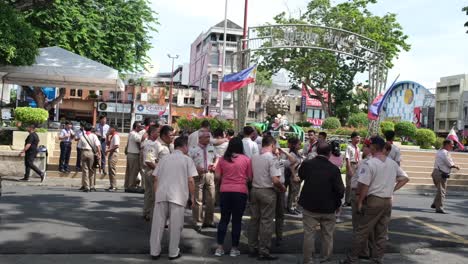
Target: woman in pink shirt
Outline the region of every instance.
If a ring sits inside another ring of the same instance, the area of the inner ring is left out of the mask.
[[[232,216],[232,248],[230,252],[230,256],[235,257],[241,255],[238,248],[240,238],[242,217],[246,206],[247,198],[247,182],[252,180],[252,173],[251,162],[249,158],[243,154],[243,143],[240,138],[236,137],[230,140],[224,156],[218,162],[215,172],[215,179],[220,182],[220,200],[221,218],[218,225],[217,236],[217,240],[218,246],[215,253],[216,257],[224,255],[223,243],[231,216]]]

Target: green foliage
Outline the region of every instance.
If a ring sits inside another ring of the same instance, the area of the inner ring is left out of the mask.
[[[358,113],[356,114],[352,114],[349,118],[348,122],[348,126],[359,128],[366,127],[368,126],[369,122],[367,115],[368,114],[362,113]]]
[[[121,0],[107,1],[55,0],[46,7],[38,6],[24,11],[26,21],[30,23],[36,31],[39,41],[39,46],[43,47],[54,46],[59,46],[73,52],[122,71],[141,70],[147,62],[147,53],[151,47],[150,33],[156,31],[154,27],[157,23],[157,19],[147,0]],[[36,41],[36,37],[24,42]]]
[[[273,83],[272,79],[271,78],[271,73],[267,71],[262,70],[258,70],[256,74],[256,81],[255,79],[256,86],[272,87]]]
[[[42,124],[46,122],[48,120],[49,114],[46,110],[39,108],[23,107],[19,107],[15,109],[15,118],[17,121],[21,121],[23,126],[26,126],[32,124]]]
[[[348,144],[344,143],[340,144],[340,149],[341,151],[345,151],[347,147]]]
[[[336,129],[334,133],[334,134],[338,135],[349,136],[356,130],[353,128],[346,127],[342,127],[337,129]]]
[[[394,131],[395,129],[395,124],[393,122],[389,121],[384,121],[380,123],[380,127],[381,131],[383,134],[387,131]]]
[[[322,125],[322,128],[327,129],[337,129],[341,127],[341,124],[339,119],[335,117],[329,117],[325,119]]]
[[[35,59],[39,52],[39,43],[32,27],[29,23],[26,22],[24,16],[18,11],[3,1],[0,1],[0,65],[14,65],[18,66],[25,65],[30,65],[34,63]]]
[[[414,137],[416,134],[417,129],[415,125],[411,122],[405,121],[400,122],[396,123],[395,127],[395,131],[396,135],[397,136],[402,138],[402,142],[406,142],[408,139],[409,138]]]
[[[422,129],[417,129],[415,136],[416,141],[419,146],[424,149],[430,149],[432,146],[436,141],[436,136],[433,130],[428,129],[420,128]]]
[[[209,121],[211,126],[211,130],[213,131],[219,128],[224,129],[222,130],[232,129],[233,127],[233,123],[229,121],[225,120],[221,120],[216,118],[197,118],[193,117],[193,118],[182,117],[177,120],[177,124],[180,130],[189,131],[191,132],[200,129],[202,121],[204,120],[208,120]]]
[[[461,10],[464,11],[465,11],[468,16],[468,6],[466,6]],[[468,27],[468,21],[463,25],[466,27]],[[468,30],[466,33],[468,34]]]
[[[443,148],[442,147],[443,145],[443,141],[446,139],[442,137],[437,137],[437,138],[434,143],[434,148],[437,149]]]
[[[309,121],[305,121],[303,122],[296,122],[296,125],[304,128],[308,128],[312,126],[312,123],[308,122]]]
[[[48,131],[47,128],[37,128],[36,131],[38,133],[46,133]]]

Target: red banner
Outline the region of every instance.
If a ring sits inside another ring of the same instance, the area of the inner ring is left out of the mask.
[[[312,95],[316,95],[316,93],[310,88],[303,84],[302,89],[302,96],[306,98],[306,106],[309,107],[321,107],[322,105],[320,101],[318,99],[310,98],[306,90],[305,91],[306,87],[307,87]],[[322,91],[322,96],[324,97],[324,101],[327,102],[328,102],[328,92],[326,91]]]

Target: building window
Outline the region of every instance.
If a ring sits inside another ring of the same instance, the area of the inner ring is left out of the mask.
[[[188,104],[189,100],[188,99],[190,98],[184,98],[184,104]]]
[[[458,112],[458,102],[456,101],[452,102],[450,102],[450,112]]]
[[[236,41],[236,36],[235,35],[227,34],[227,41],[232,42],[236,42],[237,40]]]
[[[439,113],[446,113],[447,111],[447,103],[445,102],[440,102],[439,105]]]
[[[437,90],[438,93],[441,94],[446,94],[447,92],[447,87],[438,87]]]
[[[195,98],[189,98],[189,104],[194,105],[195,103]]]
[[[127,100],[129,101],[133,101],[133,93],[128,93],[127,96]]]
[[[70,97],[76,97],[76,89],[71,89],[70,92]]]
[[[213,65],[219,65],[219,53],[211,53],[210,58],[210,64]]]
[[[216,90],[218,89],[218,85],[219,79],[218,75],[212,75],[212,80],[211,84],[212,90]]]
[[[196,47],[196,51],[197,53],[200,52],[201,48],[201,43],[199,43]]]
[[[217,41],[217,37],[216,34],[212,33],[210,36],[211,41]]]
[[[455,93],[459,93],[459,90],[460,86],[458,85],[453,85],[455,86],[450,86],[450,91],[451,95],[453,93],[457,94]]]
[[[296,109],[295,110],[296,112],[300,112],[301,110],[301,105],[296,105]]]
[[[80,89],[77,90],[77,95],[78,97],[82,97],[83,93],[84,92]]]
[[[311,108],[307,109],[307,118],[312,118],[321,119],[322,117],[322,110],[318,109],[309,109]]]
[[[226,51],[226,61],[225,66],[227,67],[231,67],[232,65],[233,59],[233,55],[232,57],[233,52],[229,51]]]
[[[111,91],[110,93],[109,91],[109,99],[115,99],[115,92]]]
[[[254,111],[249,111],[248,113],[248,117],[251,118],[256,119],[257,115],[258,114]]]
[[[445,120],[439,120],[439,129],[441,130],[445,130],[446,129]]]

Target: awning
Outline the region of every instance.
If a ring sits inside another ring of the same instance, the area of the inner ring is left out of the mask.
[[[117,70],[92,60],[68,51],[59,47],[40,48],[40,53],[36,58],[36,62],[30,66],[0,66],[0,78],[6,83],[28,86],[53,87],[60,87],[74,89],[103,90],[124,90],[124,83],[120,79]]]

